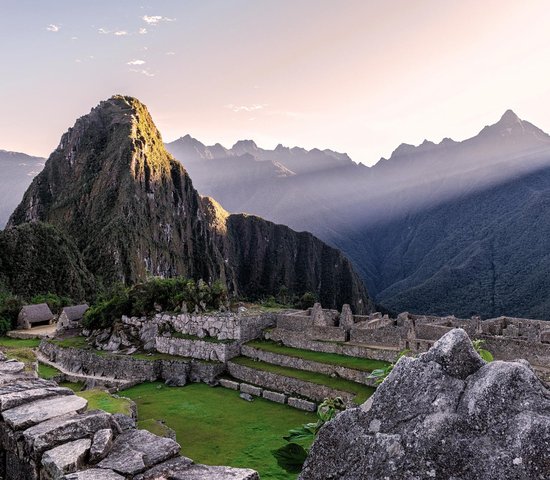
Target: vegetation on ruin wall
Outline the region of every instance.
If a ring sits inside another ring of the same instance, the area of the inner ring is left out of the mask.
[[[181,453],[197,462],[212,465],[229,465],[235,467],[252,468],[260,472],[262,480],[287,480],[297,478],[279,467],[271,451],[281,446],[281,437],[287,433],[289,429],[302,424],[315,421],[315,415],[259,398],[249,403],[239,398],[239,392],[219,387],[213,388],[203,384],[191,384],[184,387],[168,387],[161,383],[145,383],[120,392],[135,401],[138,408],[138,427],[147,429],[157,433],[151,426],[156,424],[151,420],[164,420],[167,426],[175,430],[178,440],[182,447]]]
[[[389,364],[383,361],[337,354],[332,353],[328,353],[289,347],[273,341],[259,340],[254,340],[247,343],[247,346],[268,352],[321,363],[331,365],[344,367],[356,370],[369,372],[376,369],[383,368]]]
[[[338,390],[355,394],[354,401],[358,405],[363,403],[375,392],[374,388],[337,377],[332,377],[328,375],[275,365],[245,357],[238,357],[231,360],[234,363],[258,370],[305,381],[319,385],[323,385]]]
[[[223,284],[218,281],[208,284],[200,279],[197,283],[193,280],[178,277],[169,279],[154,278],[136,284],[130,287],[118,286],[108,293],[99,298],[97,302],[87,311],[83,322],[86,327],[92,329],[111,327],[115,320],[120,319],[122,315],[139,316],[154,314],[158,311],[165,311],[178,312],[183,310],[190,311],[205,311],[219,308],[227,302],[227,293]]]

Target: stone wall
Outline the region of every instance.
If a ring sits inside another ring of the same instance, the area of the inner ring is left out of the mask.
[[[236,378],[245,382],[265,388],[272,389],[282,392],[288,395],[296,395],[305,397],[313,400],[317,402],[321,402],[328,397],[341,397],[347,405],[352,406],[355,395],[351,393],[333,389],[325,385],[318,385],[309,382],[255,369],[242,365],[237,364],[230,361],[228,364],[229,373]]]
[[[107,354],[99,354],[89,350],[74,348],[65,348],[48,341],[42,341],[39,348],[42,353],[51,361],[60,365],[65,369],[74,373],[80,373],[92,376],[110,377],[138,382],[162,380],[172,384],[183,385],[188,381],[201,382],[212,384],[216,382],[216,377],[225,370],[224,364],[217,362],[206,362],[190,359],[164,359],[146,360],[134,358],[130,356]]]
[[[446,333],[452,329],[452,327],[445,326],[434,324],[421,324],[416,326],[416,337],[420,339],[436,341]]]
[[[322,326],[312,326],[305,332],[308,337],[312,340],[326,341],[341,342],[346,341],[346,331],[338,327]]]
[[[280,354],[274,353],[244,345],[242,346],[242,354],[248,357],[263,361],[268,363],[307,371],[311,371],[324,374],[331,376],[336,376],[350,380],[359,383],[374,386],[375,384],[374,380],[368,378],[370,372],[353,369],[335,365],[331,365]]]
[[[299,348],[329,353],[334,353],[363,358],[368,358],[376,360],[381,360],[390,362],[394,361],[400,350],[399,346],[387,346],[381,347],[358,345],[343,343],[324,342],[311,340],[305,336],[302,332],[294,332],[278,328],[266,334],[266,338],[275,341],[279,341],[290,347]]]
[[[211,341],[159,336],[158,336],[155,339],[155,348],[157,352],[197,359],[216,361],[224,363],[240,354],[240,345],[234,342],[228,343]]]
[[[163,314],[159,314],[150,319],[144,318],[138,319],[143,322],[150,322],[152,321],[160,326],[165,325],[169,325],[173,331],[184,334],[200,337],[211,337],[220,340],[236,340],[245,342],[259,337],[264,329],[275,324],[276,319],[274,314],[268,313],[257,315],[243,315],[232,313],[223,313],[217,312],[213,314],[181,314],[175,315]]]
[[[352,342],[363,343],[371,345],[389,346],[398,345],[401,338],[406,335],[406,327],[385,327],[383,328],[374,329],[358,328],[353,328],[350,332],[350,341]]]
[[[488,336],[484,335],[480,337],[486,341],[484,348],[490,351],[497,359],[508,361],[512,361],[521,358],[527,360],[533,365],[550,367],[550,345],[536,342],[530,342],[525,340],[510,338]]]
[[[87,401],[66,388],[59,387],[55,382],[38,379],[35,372],[27,373],[23,363],[5,361],[5,357],[0,352],[0,477],[4,480],[121,480],[125,479],[144,480],[175,478],[181,479],[259,480],[258,474],[252,470],[196,465],[189,458],[179,456],[180,445],[174,440],[157,436],[145,430],[137,430],[132,419],[120,414],[112,415],[99,410],[86,411]]]

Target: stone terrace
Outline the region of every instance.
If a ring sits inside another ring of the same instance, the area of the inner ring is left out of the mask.
[[[124,479],[147,480],[197,480],[201,479],[224,480],[259,480],[258,474],[252,470],[198,465],[188,458],[179,456],[180,445],[173,440],[157,436],[144,430],[137,430],[132,419],[120,414],[112,415],[99,410],[88,411],[86,400],[75,395],[71,390],[58,386],[55,382],[39,379],[34,371],[27,372],[23,363],[7,360],[0,352],[0,478],[7,480],[52,480],[56,479],[79,480],[120,480]]]

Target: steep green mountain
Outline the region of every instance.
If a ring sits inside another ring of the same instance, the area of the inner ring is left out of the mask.
[[[350,302],[358,312],[370,308],[371,304],[365,289],[349,263],[341,254],[308,234],[299,234],[284,226],[276,226],[256,217],[234,217],[205,201],[197,194],[185,169],[166,151],[160,135],[144,105],[132,97],[115,96],[104,102],[76,122],[62,138],[60,144],[47,161],[44,169],[34,180],[10,219],[8,227],[39,221],[52,224],[74,240],[83,257],[87,268],[105,284],[121,281],[131,283],[150,275],[169,277],[179,275],[208,280],[222,279],[233,293],[252,296],[276,294],[284,284],[291,294],[300,295],[307,291],[314,291],[328,308]]]
[[[38,294],[54,293],[62,296],[66,296],[76,300],[82,300],[89,297],[94,292],[95,286],[93,275],[88,271],[75,244],[53,226],[40,223],[32,223],[15,227],[0,232],[0,285],[17,295],[28,297]]]
[[[20,201],[24,193],[32,181],[33,177],[41,171],[44,165],[45,159],[43,158],[31,156],[22,153],[0,150],[0,229],[4,228],[10,215]]]

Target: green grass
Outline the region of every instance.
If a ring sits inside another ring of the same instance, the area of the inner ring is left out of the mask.
[[[340,366],[352,369],[369,372],[376,369],[384,368],[390,363],[382,361],[331,353],[319,352],[285,346],[275,342],[271,341],[254,340],[247,343],[246,345],[257,349],[269,352],[317,362],[331,365]]]
[[[131,415],[131,403],[126,398],[117,398],[105,391],[97,389],[93,389],[89,390],[74,392],[79,396],[88,400],[88,409],[91,410],[100,409],[112,414],[117,413],[122,413],[127,415]]]
[[[49,380],[62,373],[59,370],[54,367],[39,362],[38,367],[38,374],[41,378]]]
[[[75,392],[75,393],[80,392],[83,388],[85,383],[81,382],[71,382],[65,381],[67,382],[60,382],[59,385],[63,387],[69,388]]]
[[[279,366],[260,361],[257,361],[247,357],[238,357],[231,360],[233,362],[251,368],[306,381],[320,385],[324,385],[335,389],[355,394],[354,403],[361,404],[367,400],[374,392],[375,388],[360,384],[344,379],[337,377],[333,377],[320,373],[305,371],[288,367]]]
[[[163,437],[167,437],[169,432],[169,427],[162,422],[158,420],[152,419],[148,419],[144,420],[137,421],[137,427],[140,429],[144,429],[159,436]]]
[[[164,420],[167,426],[175,430],[178,440],[182,446],[182,454],[191,458],[197,462],[212,465],[226,465],[252,468],[260,472],[262,480],[282,480],[295,479],[296,475],[290,475],[280,469],[271,453],[285,443],[282,438],[289,430],[305,423],[314,421],[316,417],[312,414],[261,399],[256,399],[252,402],[247,402],[239,398],[239,392],[221,388],[213,388],[203,384],[191,384],[184,387],[168,387],[161,383],[145,383],[126,390],[121,394],[134,400],[138,407],[138,421],[146,428],[152,423],[147,420]]]
[[[51,342],[63,348],[88,348],[89,346],[87,342],[86,343],[86,338],[81,336],[71,337],[63,339],[55,340],[51,340]]]
[[[0,347],[13,348],[34,348],[38,347],[40,343],[40,339],[18,339],[7,337],[0,337]]]

